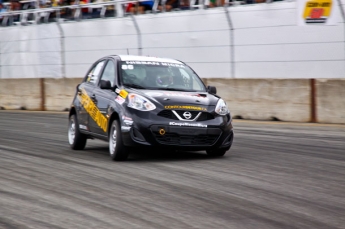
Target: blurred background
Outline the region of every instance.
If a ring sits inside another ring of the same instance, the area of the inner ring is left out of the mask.
[[[143,55],[174,58],[184,61],[194,69],[207,85],[217,86],[219,95],[225,98],[234,118],[241,119],[272,120],[303,122],[345,123],[345,57],[344,0],[306,1],[269,1],[257,0],[239,1],[217,0],[172,0],[134,1],[124,0],[110,1],[48,0],[40,1],[32,0],[12,1],[0,0],[0,109],[16,109],[62,111],[68,109],[75,91],[75,86],[81,81],[91,64],[103,56],[117,54]]]

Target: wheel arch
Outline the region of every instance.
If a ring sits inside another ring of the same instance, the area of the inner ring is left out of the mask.
[[[71,115],[76,115],[76,111],[75,107],[71,107],[70,111],[69,112],[69,117],[73,116]]]
[[[108,136],[109,137],[110,130],[112,122],[115,120],[120,120],[119,115],[118,113],[114,111],[111,115],[109,119],[108,124],[107,130]]]

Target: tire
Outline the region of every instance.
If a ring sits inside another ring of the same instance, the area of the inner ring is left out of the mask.
[[[127,159],[129,155],[129,149],[123,144],[121,131],[121,127],[118,120],[114,120],[111,125],[110,131],[109,134],[109,153],[112,160],[117,161],[123,161]]]
[[[68,134],[68,138],[70,146],[73,150],[82,150],[85,148],[87,140],[87,136],[81,133],[80,134],[79,125],[76,116],[77,115],[71,115],[69,119]]]
[[[227,149],[215,149],[213,150],[206,150],[207,154],[208,155],[212,157],[220,157],[224,156],[227,151]]]

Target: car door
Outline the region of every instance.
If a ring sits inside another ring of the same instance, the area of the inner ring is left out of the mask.
[[[91,130],[90,119],[90,113],[91,115],[93,109],[91,108],[95,107],[94,103],[94,99],[93,92],[99,80],[99,77],[105,63],[105,60],[102,60],[93,65],[93,66],[86,76],[82,84],[79,85],[77,89],[78,97],[79,103],[80,101],[80,105],[77,109],[77,113],[79,125],[79,129],[89,131]]]
[[[104,69],[101,75],[98,83],[93,92],[96,101],[96,105],[101,115],[96,121],[94,120],[90,122],[91,126],[91,131],[97,134],[105,136],[107,135],[107,129],[106,129],[108,121],[109,108],[111,103],[111,101],[115,101],[116,95],[114,88],[116,84],[116,65],[114,59],[109,59],[105,65]],[[101,89],[100,86],[101,81],[109,81],[113,89]],[[106,124],[105,122],[106,119]]]

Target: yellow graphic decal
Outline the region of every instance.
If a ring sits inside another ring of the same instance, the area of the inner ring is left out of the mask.
[[[310,0],[312,1],[307,1],[305,7],[303,17],[306,23],[325,23],[328,17],[330,17],[332,6],[332,0]]]
[[[91,99],[87,94],[85,90],[86,89],[81,89],[82,92],[81,95],[78,95],[78,99],[83,107],[84,107],[86,111],[92,118],[103,131],[106,132],[107,130],[107,118],[103,115],[102,114],[94,103]]]
[[[121,90],[119,94],[122,98],[126,98],[128,94],[129,93],[125,90]]]
[[[190,110],[203,111],[207,111],[207,109],[203,107],[196,106],[180,105],[167,105],[169,106],[164,106],[165,109],[183,109]]]

